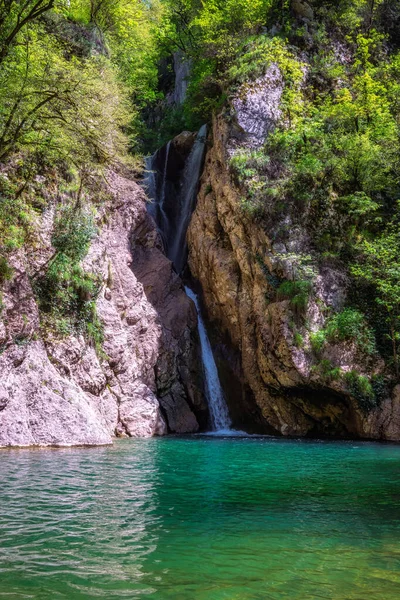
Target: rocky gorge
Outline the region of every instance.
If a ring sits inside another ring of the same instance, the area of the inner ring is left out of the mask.
[[[386,369],[383,358],[369,356],[351,340],[331,341],[316,349],[313,340],[328,322],[329,316],[342,310],[348,299],[351,283],[340,261],[320,260],[312,235],[314,214],[299,213],[297,208],[290,205],[280,214],[262,222],[244,208],[244,189],[237,180],[232,165],[235,157],[243,151],[250,153],[262,147],[281,117],[283,77],[277,65],[272,65],[261,78],[250,84],[246,83],[230,100],[228,107],[214,119],[208,139],[199,191],[187,236],[189,250],[187,278],[194,277],[200,286],[220,375],[234,428],[287,436],[357,437],[371,439],[398,440],[400,428],[400,398],[398,386],[383,387],[375,405],[366,405],[361,393],[349,384],[351,376],[380,378]],[[183,132],[154,155],[153,162],[148,164],[149,172],[157,174],[149,188],[157,188],[160,201],[152,204],[150,209],[164,238],[165,249],[171,248],[179,218],[180,198],[185,164],[179,161],[183,146],[193,144],[193,134]],[[306,276],[308,286],[303,315],[296,310],[290,298],[279,296],[279,285],[286,281],[294,282]]]
[[[214,422],[250,432],[283,436],[400,440],[400,399],[397,318],[391,315],[398,299],[388,301],[389,316],[380,312],[384,298],[365,299],[377,293],[374,278],[362,271],[364,245],[375,236],[388,212],[387,193],[397,189],[392,178],[387,191],[372,167],[373,160],[356,154],[388,125],[354,144],[329,102],[318,115],[318,91],[322,81],[338,95],[338,106],[350,101],[343,82],[346,72],[348,89],[356,81],[353,98],[370,84],[367,60],[362,87],[353,72],[354,48],[311,27],[314,13],[308,5],[293,2],[292,21],[301,27],[289,45],[278,33],[277,25],[250,30],[236,53],[229,49],[229,69],[213,78],[203,72],[208,118],[199,122],[203,100],[196,93],[198,60],[184,20],[178,47],[157,57],[157,94],[142,106],[144,141],[160,142],[138,168],[128,169],[123,160],[109,165],[97,147],[89,169],[84,161],[76,171],[73,160],[35,165],[39,174],[20,175],[19,166],[26,158],[22,151],[0,165],[0,177],[6,198],[13,183],[13,202],[27,194],[30,213],[23,203],[15,225],[9,226],[5,213],[3,229],[10,238],[0,249],[0,446],[59,446],[111,444],[114,437],[146,437],[207,431]],[[86,241],[77,240],[86,250],[73,262],[57,248],[57,224],[68,207],[70,225],[79,215],[96,225]],[[107,49],[95,28],[57,19],[61,39],[69,38],[75,53],[107,55]],[[344,122],[361,135],[363,117],[369,127],[373,120],[365,107],[347,106]],[[334,121],[346,145],[329,153]],[[109,139],[130,129],[111,116]],[[213,396],[220,398],[222,421],[214,418]],[[96,171],[93,187],[82,192],[84,179]],[[362,172],[366,179],[379,181],[369,197]],[[60,254],[57,279],[46,278]],[[88,311],[80,321],[70,316],[83,308]],[[203,42],[214,61],[214,42]],[[22,243],[18,238],[21,221],[27,232]],[[299,115],[314,101],[314,113]],[[211,365],[213,384],[208,380],[206,363]],[[179,126],[186,121],[197,125],[189,130]],[[336,81],[330,69],[342,73]],[[338,164],[346,156],[351,166]],[[58,297],[50,287],[57,281]],[[374,161],[383,149],[374,149]]]
[[[147,165],[146,192],[134,181],[111,171],[107,176],[109,200],[96,217],[100,228],[84,261],[84,268],[99,275],[102,283],[96,306],[105,333],[101,354],[82,336],[73,335],[61,340],[41,332],[39,308],[32,288],[32,277],[49,261],[54,211],[50,208],[36,225],[39,241],[30,251],[15,253],[12,265],[17,275],[3,287],[1,322],[0,446],[109,444],[115,436],[146,437],[170,433],[189,433],[206,429],[209,420],[200,355],[195,307],[184,291],[179,272],[201,290],[219,373],[234,428],[285,436],[327,436],[398,440],[400,428],[400,394],[398,386],[375,408],[366,412],[342,380],[331,380],[317,367],[322,357],[316,357],[309,340],[313,332],[323,327],[327,307],[337,310],[344,304],[349,283],[344,272],[334,266],[313,267],[313,290],[307,303],[307,328],[298,324],[289,299],[277,297],[277,282],[291,280],[302,266],[301,255],[313,254],[306,225],[286,214],[285,235],[276,235],[283,222],[272,223],[270,230],[243,212],[242,193],[233,176],[230,161],[240,147],[256,147],[263,142],[279,113],[279,72],[272,70],[256,87],[232,102],[229,119],[224,113],[215,118],[211,132],[184,132],[158,151]],[[383,362],[372,364],[350,343],[327,345],[324,354],[346,373],[356,369],[366,373],[382,370]],[[296,322],[306,342],[300,348],[295,341]]]

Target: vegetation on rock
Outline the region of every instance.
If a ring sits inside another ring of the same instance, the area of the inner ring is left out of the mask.
[[[194,2],[168,2],[169,10],[162,19],[173,19],[173,33],[163,40],[165,49],[180,48],[193,63],[188,95],[181,113],[208,119],[213,110],[225,106],[226,119],[232,118],[231,98],[244,96],[273,64],[279,69],[282,85],[279,113],[274,128],[261,148],[238,142],[229,160],[234,182],[242,190],[241,208],[248,218],[263,224],[275,242],[289,240],[294,223],[308,232],[314,264],[324,265],[336,260],[336,266],[347,272],[353,289],[343,310],[329,316],[323,329],[310,334],[311,347],[318,358],[325,344],[350,343],[367,356],[379,350],[386,358],[392,355],[393,375],[399,377],[398,345],[400,339],[398,203],[400,187],[399,154],[399,94],[400,86],[399,51],[400,11],[397,3],[390,0],[376,2],[343,0],[335,4],[313,1],[308,4],[268,2],[244,3],[237,1],[226,3],[204,1],[200,7]],[[296,277],[279,284],[277,299],[288,299],[295,316],[305,315],[313,284]],[[363,380],[349,375],[348,388],[367,399],[369,393]],[[303,335],[298,332],[294,343],[299,347],[304,344]],[[288,217],[292,227],[281,226]]]
[[[274,66],[279,74],[282,90],[275,122],[265,142],[257,148],[239,140],[229,157],[232,180],[241,192],[241,209],[247,218],[268,229],[273,242],[285,243],[294,224],[307,231],[313,265],[336,264],[347,273],[355,293],[349,294],[347,304],[329,315],[320,331],[296,333],[295,345],[302,348],[306,336],[318,361],[325,344],[352,343],[367,356],[378,350],[391,365],[393,376],[399,378],[400,306],[400,233],[398,216],[400,196],[400,33],[400,8],[396,0],[354,0],[294,2],[273,0],[127,0],[12,0],[0,3],[0,284],[13,277],[9,256],[27,244],[34,245],[36,219],[50,207],[58,215],[52,237],[53,254],[39,274],[31,272],[42,311],[58,319],[58,329],[67,332],[81,327],[97,341],[102,337],[94,312],[99,282],[81,266],[95,228],[97,195],[93,180],[99,181],[109,165],[132,164],[132,154],[153,149],[184,128],[194,129],[221,110],[232,127],[241,132],[232,109],[234,99],[241,98]],[[287,300],[297,320],[307,329],[307,308],[315,293],[313,279],[299,267],[291,280],[275,280],[277,300]],[[172,105],[167,96],[171,90],[173,56],[190,65],[187,95],[182,105]],[[368,404],[370,391],[364,381],[348,373],[348,387]]]
[[[25,2],[12,0],[0,4],[0,283],[10,279],[13,272],[9,263],[11,254],[24,247],[37,248],[37,227],[42,215],[56,213],[51,242],[53,249],[51,256],[37,273],[33,264],[28,266],[45,325],[49,326],[49,316],[56,331],[63,335],[77,331],[85,333],[99,349],[101,340],[101,327],[96,315],[95,300],[101,283],[96,276],[85,271],[81,265],[95,231],[96,209],[103,195],[101,181],[107,168],[121,164],[132,164],[127,151],[136,147],[139,130],[139,109],[153,97],[158,64],[151,53],[155,43],[151,14],[158,12],[137,0],[126,3],[112,0],[29,0]]]

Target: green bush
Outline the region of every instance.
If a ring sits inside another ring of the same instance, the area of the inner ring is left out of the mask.
[[[318,357],[321,353],[326,343],[326,335],[325,331],[322,329],[317,331],[310,334],[310,340],[311,348]]]
[[[344,378],[350,393],[356,400],[361,410],[365,412],[368,412],[377,406],[377,401],[375,393],[370,381],[366,376],[361,375],[354,370],[345,373]]]
[[[21,247],[25,240],[27,225],[29,223],[31,210],[24,198],[17,197],[18,188],[16,183],[12,182],[7,178],[0,175],[0,252],[5,254]]]
[[[7,259],[4,257],[0,256],[0,284],[1,284],[11,279],[13,275],[13,270],[9,265]]]
[[[40,301],[40,307],[45,312],[60,316],[67,315],[75,315],[78,321],[89,316],[91,309],[89,306],[91,301],[97,296],[101,282],[97,277],[92,274],[85,272],[79,264],[74,264],[69,257],[63,254],[58,254],[51,262],[45,274],[37,279],[34,284]]]
[[[377,405],[380,405],[383,400],[389,396],[389,392],[387,384],[384,377],[381,375],[374,375],[371,379],[371,384],[375,397]]]
[[[334,315],[328,319],[325,328],[310,334],[310,339],[311,347],[315,354],[320,355],[326,343],[337,343],[343,341],[353,341],[361,351],[370,354],[376,353],[375,338],[372,329],[368,327],[363,314],[358,310],[351,308],[344,308],[341,312]]]
[[[102,286],[102,278],[91,273],[85,272],[80,263],[87,253],[90,242],[96,231],[93,217],[78,210],[67,208],[62,211],[56,220],[52,243],[56,250],[56,254],[50,262],[45,273],[37,278],[34,282],[34,289],[39,302],[40,311],[46,316],[45,320],[61,337],[75,332],[84,334],[100,354],[103,337],[103,329],[96,312],[96,300]]]
[[[308,280],[295,280],[293,281],[285,281],[278,286],[277,293],[277,299],[282,300],[286,299],[290,300],[290,305],[294,313],[299,317],[304,315],[307,309],[310,295],[312,290],[312,283]]]
[[[304,339],[302,335],[297,331],[294,331],[293,338],[293,342],[294,346],[298,348],[302,348],[304,344]]]
[[[205,59],[200,58],[193,66],[186,97],[183,107],[183,113],[185,125],[191,130],[197,129],[205,122],[209,121],[213,113],[220,111],[226,99],[226,95],[222,91],[221,83],[217,77],[215,60],[209,58]]]
[[[46,273],[34,282],[34,289],[39,302],[40,311],[47,317],[46,322],[51,324],[60,336],[71,334],[75,332],[84,334],[98,349],[103,338],[102,329],[96,313],[96,299],[101,287],[101,278],[90,273],[86,273],[79,264],[74,264],[68,256],[59,253],[51,263]]]
[[[372,330],[368,326],[362,313],[356,309],[350,308],[345,308],[339,313],[333,316],[328,320],[325,328],[328,341],[333,343],[343,341],[353,341],[358,345],[359,349],[368,354],[372,354],[376,351],[375,342],[375,338]]]
[[[327,383],[339,379],[341,375],[341,371],[340,367],[335,367],[332,362],[328,359],[323,359],[316,365],[312,367],[312,370],[318,374],[321,378],[323,380]]]
[[[254,217],[266,217],[273,214],[277,211],[281,211],[285,204],[281,205],[284,199],[279,180],[276,180],[273,175],[274,165],[271,165],[271,160],[264,150],[255,150],[241,149],[230,158],[230,169],[242,191],[245,195],[242,199],[242,207],[246,213]]]
[[[339,379],[341,374],[341,370],[340,367],[336,367],[327,359],[321,361],[321,370],[323,375],[327,380],[332,381]]]
[[[75,262],[82,260],[87,253],[90,243],[97,231],[94,221],[93,216],[82,211],[68,207],[59,214],[55,222],[54,232],[52,238],[52,244],[58,253],[62,254]]]

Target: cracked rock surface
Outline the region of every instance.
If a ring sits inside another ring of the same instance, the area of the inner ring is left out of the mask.
[[[288,300],[277,298],[275,281],[291,279],[291,253],[310,254],[310,245],[305,227],[290,225],[285,245],[275,243],[273,225],[268,229],[242,211],[241,191],[236,185],[230,173],[229,161],[237,129],[221,115],[214,120],[212,145],[207,152],[197,205],[188,231],[189,265],[192,273],[201,283],[206,311],[214,334],[214,347],[220,350],[220,370],[224,375],[227,401],[236,427],[240,428],[243,422],[255,423],[263,432],[288,436],[326,436],[394,440],[400,440],[400,386],[396,386],[376,407],[367,412],[363,410],[344,384],[343,379],[329,380],[319,370],[309,342],[309,330],[315,331],[323,326],[325,317],[321,306],[338,310],[343,305],[348,283],[345,273],[335,268],[320,268],[314,279],[314,295],[309,302],[305,318],[310,330],[302,329],[304,338],[301,346],[295,343],[293,331],[293,315]],[[339,367],[343,373],[353,370],[367,374],[379,373],[382,361],[358,355],[353,344],[326,345],[324,357]],[[249,144],[249,136],[254,134],[250,120],[248,135],[243,144]],[[249,112],[252,98],[250,93],[245,109]],[[239,115],[245,103],[241,100]]]
[[[101,357],[81,334],[60,339],[41,335],[39,310],[32,290],[29,273],[44,264],[50,253],[51,210],[37,226],[42,236],[40,250],[22,251],[12,257],[13,279],[3,285],[2,310],[0,317],[0,446],[59,446],[111,444],[114,436],[148,437],[169,432],[195,432],[206,412],[198,369],[195,308],[185,294],[182,284],[162,250],[161,243],[153,222],[147,212],[144,193],[137,183],[111,172],[107,177],[110,199],[99,214],[100,233],[93,241],[83,267],[101,276],[103,283],[97,302],[97,313],[105,331]]]

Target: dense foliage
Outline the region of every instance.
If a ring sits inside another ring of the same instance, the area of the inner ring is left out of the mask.
[[[0,283],[13,277],[8,261],[9,254],[32,240],[35,219],[47,206],[49,194],[40,186],[42,176],[57,190],[65,232],[92,213],[89,204],[91,178],[109,165],[128,160],[128,153],[152,150],[183,129],[194,129],[223,109],[230,119],[229,100],[275,65],[282,76],[281,119],[263,147],[256,149],[238,148],[231,160],[232,177],[242,194],[241,207],[246,216],[269,228],[284,215],[290,215],[307,228],[313,242],[312,255],[319,264],[335,261],[351,277],[353,291],[343,312],[330,315],[323,330],[311,334],[310,343],[317,356],[326,344],[353,340],[361,353],[372,354],[379,349],[399,376],[400,308],[400,235],[398,215],[400,196],[400,6],[397,0],[252,0],[0,0]],[[53,238],[54,256],[35,284],[43,310],[57,317],[66,329],[95,323],[96,280],[80,268],[84,243],[73,235],[65,241],[55,232]],[[311,275],[302,273],[298,280],[276,283],[276,299],[289,302],[297,322],[302,324],[313,288]],[[173,105],[168,98],[173,86],[173,57],[191,65],[186,98],[182,105]],[[363,381],[349,374],[347,384],[364,398],[372,397]],[[296,330],[294,344],[301,346],[304,337]],[[57,302],[48,296],[54,287]],[[66,241],[76,249],[61,247]]]
[[[99,201],[101,194],[93,182],[101,176],[105,168],[128,160],[128,149],[135,150],[140,129],[139,110],[156,95],[157,64],[154,28],[158,7],[148,7],[139,0],[127,2],[111,0],[1,0],[0,5],[0,284],[13,277],[8,256],[26,244],[35,246],[35,227],[39,216],[50,204],[62,218],[56,220],[52,243],[54,254],[38,273],[31,272],[32,282],[47,326],[63,334],[77,330],[85,333],[98,347],[102,332],[95,313],[95,301],[99,285],[94,275],[84,272],[81,262],[86,253],[93,226],[86,223],[88,213],[93,223],[96,217],[92,205]]]

